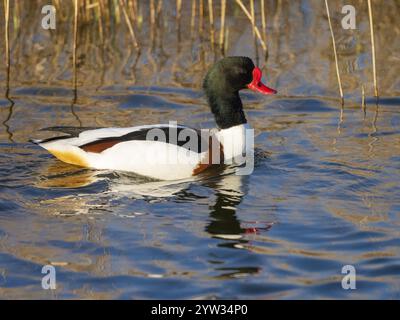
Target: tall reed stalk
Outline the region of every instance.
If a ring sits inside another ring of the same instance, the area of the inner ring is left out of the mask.
[[[333,48],[334,54],[335,62],[337,77],[342,104],[344,103],[344,99],[341,81],[339,69],[338,62],[336,47],[335,39],[331,22],[330,13],[329,9],[328,2],[329,1],[325,0],[326,9],[327,13],[330,30],[331,35],[332,39]]]
[[[77,64],[77,58],[76,60],[77,52],[77,39],[78,21],[79,1],[80,0],[74,0],[74,27],[73,46],[73,84],[74,90],[76,90],[77,84],[76,70]]]
[[[368,8],[370,24],[371,43],[372,47],[372,56],[373,72],[374,90],[374,94],[377,99],[378,97],[378,88],[376,70],[376,60],[375,49],[374,30],[373,17],[372,13],[372,9],[371,0],[368,0]]]
[[[198,0],[192,0],[191,13],[190,31],[190,36],[192,41],[194,37],[195,20],[196,16],[196,1]]]
[[[156,10],[154,0],[150,0],[149,8],[150,12],[150,32],[151,48],[153,48],[155,43],[155,32],[156,28],[155,13]]]
[[[204,25],[204,5],[203,0],[199,0],[199,28],[198,28],[200,37],[202,40],[203,35]]]
[[[265,43],[262,38],[259,30],[255,23],[255,22],[252,16],[244,5],[242,1],[240,0],[236,0],[236,2],[245,14],[250,21],[252,25],[254,31],[265,53],[267,50],[267,48]]]
[[[10,55],[9,36],[9,21],[10,9],[9,11],[10,5],[9,0],[4,0],[4,5],[5,25],[5,40],[6,60],[6,64],[7,70],[10,66]]]
[[[176,10],[177,12],[176,17],[177,33],[178,45],[180,44],[181,36],[181,16],[182,4],[182,0],[176,0]]]
[[[225,23],[226,5],[226,0],[221,0],[221,20],[220,29],[219,42],[220,50],[223,57],[225,54]]]
[[[104,38],[103,23],[102,19],[103,15],[103,10],[101,1],[99,1],[98,4],[97,8],[98,12],[98,21],[99,35],[101,43],[104,43]]]
[[[156,18],[157,30],[158,44],[160,49],[162,49],[163,41],[163,27],[162,29],[163,21],[163,10],[162,12],[163,6],[163,0],[158,0],[158,2],[156,8]]]
[[[78,23],[79,1],[80,0],[74,0],[74,27],[73,48],[73,98],[70,107],[72,115],[75,117],[79,124],[79,126],[82,126],[82,123],[78,115],[76,114],[74,110],[74,106],[77,100],[77,41]]]
[[[254,29],[255,31],[255,15],[254,0],[250,0],[250,12],[251,16],[252,32],[254,44],[255,55],[257,66],[259,63],[258,46],[257,42],[257,38]]]
[[[210,29],[210,39],[212,51],[214,52],[215,46],[214,48],[215,38],[214,20],[213,9],[213,0],[208,0],[209,17]]]
[[[138,44],[134,29],[130,20],[128,13],[126,9],[126,5],[125,0],[119,0],[119,4],[122,9],[125,21],[128,27],[129,31],[132,41],[133,45],[136,50],[140,50],[139,44]]]
[[[265,4],[264,0],[261,0],[261,4],[260,2],[261,8],[261,15],[262,25],[263,33],[262,31],[263,41],[265,42],[267,49],[265,53],[265,57],[266,61],[268,58],[268,54],[267,37],[267,30],[266,21],[265,8]]]
[[[9,141],[14,142],[13,138],[13,134],[10,127],[11,126],[7,123],[11,120],[15,103],[10,96],[10,65],[11,67],[10,58],[9,33],[10,4],[9,0],[4,0],[5,27],[5,35],[6,65],[6,87],[5,98],[9,101],[8,114],[6,118],[2,123],[5,128],[6,133],[7,131]]]
[[[255,25],[255,15],[254,0],[250,0],[250,13],[251,17],[252,31],[253,37],[255,37],[255,33],[254,29]]]

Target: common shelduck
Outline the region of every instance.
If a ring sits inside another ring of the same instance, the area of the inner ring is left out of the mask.
[[[248,57],[226,57],[215,63],[208,72],[203,83],[203,88],[209,105],[219,128],[205,131],[178,125],[174,123],[150,125],[122,128],[56,127],[45,128],[41,130],[62,132],[66,135],[31,141],[43,147],[60,160],[70,164],[97,169],[107,169],[133,172],[140,175],[162,180],[174,180],[186,178],[197,174],[205,170],[213,164],[232,163],[232,159],[241,156],[246,150],[246,130],[250,128],[245,117],[239,91],[247,88],[263,94],[275,94],[275,90],[267,87],[261,82],[262,72]]]

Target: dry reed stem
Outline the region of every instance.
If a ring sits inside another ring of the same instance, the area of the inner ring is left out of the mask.
[[[265,1],[263,0],[261,0],[261,4],[260,2],[261,8],[261,13],[262,27],[263,31],[262,36],[263,36],[263,40],[266,44],[267,39],[266,34],[266,24],[265,7]]]
[[[181,16],[182,4],[182,0],[176,0],[176,8],[177,12],[176,19],[177,32],[178,46],[180,45],[181,35]]]
[[[262,38],[259,30],[257,26],[255,25],[254,20],[249,12],[244,5],[241,0],[236,0],[236,2],[240,7],[252,24],[254,31],[256,35],[259,40],[262,47],[265,52],[267,51],[267,48],[265,43]]]
[[[132,9],[134,13],[137,13],[138,11],[138,5],[137,0],[132,0]]]
[[[61,7],[60,0],[54,0],[54,6],[55,4],[58,19],[62,20],[60,21],[65,21],[67,17],[66,10],[65,13],[60,9]]]
[[[19,33],[19,29],[21,24],[20,16],[21,18],[21,10],[23,9],[20,9],[21,2],[16,1],[14,4],[14,10],[15,14],[12,16],[14,17],[13,22],[13,31],[17,34]]]
[[[372,48],[372,57],[373,71],[374,91],[375,97],[378,98],[378,89],[376,73],[376,63],[375,48],[374,31],[373,20],[372,11],[371,0],[368,0],[368,6],[370,25],[371,42]]]
[[[199,0],[199,34],[202,40],[203,31],[204,27],[204,5],[203,0]]]
[[[227,25],[225,35],[225,41],[224,52],[228,52],[229,44],[229,28]]]
[[[84,0],[83,3],[83,4],[82,8],[85,19],[86,22],[90,21],[90,5],[88,0]]]
[[[5,22],[5,34],[6,56],[6,88],[5,97],[9,102],[10,104],[8,108],[8,114],[6,118],[2,123],[8,136],[9,141],[14,142],[13,138],[13,134],[10,127],[8,124],[12,117],[15,103],[10,96],[10,58],[9,35],[9,17],[10,13],[9,6],[9,0],[4,0]]]
[[[139,45],[133,28],[129,17],[125,6],[125,0],[119,0],[120,7],[121,7],[123,12],[124,18],[127,24],[132,40],[133,44],[135,49],[139,50]]]
[[[195,24],[196,10],[196,1],[198,0],[192,0],[191,13],[190,31],[190,36],[193,41],[194,31]]]
[[[78,0],[74,0],[74,26],[73,47],[73,98],[70,107],[72,115],[76,118],[80,126],[82,126],[82,123],[80,119],[74,110],[74,104],[76,103],[77,99],[77,57],[76,59],[77,53],[77,40],[78,20],[79,4]]]
[[[155,6],[154,1],[156,0],[150,0],[149,11],[150,9],[150,19],[151,37],[151,41],[153,44],[154,39],[155,27]]]
[[[257,40],[254,29],[256,21],[255,20],[255,15],[254,0],[250,0],[250,12],[251,16],[252,32],[254,44],[254,48],[255,52],[256,63],[259,64],[258,45]]]
[[[215,47],[214,48],[215,38],[214,22],[213,11],[213,2],[212,0],[208,0],[209,17],[210,29],[210,38],[212,51],[214,51]]]
[[[74,27],[73,46],[73,84],[74,90],[76,89],[77,81],[76,72],[77,62],[76,58],[77,50],[77,39],[78,19],[78,15],[79,5],[78,0],[74,0]]]
[[[268,51],[267,40],[267,30],[266,21],[265,8],[265,4],[264,0],[261,0],[261,16],[263,33],[262,34],[264,43],[265,42],[267,49],[265,53],[265,59],[268,59],[268,55],[269,55]]]
[[[127,8],[128,16],[131,16],[135,18],[136,16],[137,16],[135,12],[137,11],[134,10],[134,6],[132,2],[133,1],[127,0]],[[135,21],[132,21],[133,25],[135,25]],[[133,19],[135,20],[137,19]]]
[[[225,23],[226,5],[226,0],[221,0],[221,20],[220,31],[219,42],[221,53],[224,57],[225,51],[225,43],[224,45],[225,39]]]
[[[109,28],[110,22],[110,16],[108,8],[106,8],[103,1],[105,0],[100,0],[100,5],[102,9],[102,13],[104,14],[106,26],[108,26]],[[106,29],[107,31],[107,28]]]
[[[176,4],[177,16],[177,23],[180,23],[181,19],[181,14],[182,4],[182,0],[176,0]]]
[[[150,0],[149,8],[150,10],[150,21],[151,27],[152,29],[155,25],[155,12],[156,8],[154,0]]]
[[[98,16],[99,14],[98,20],[99,34],[101,43],[104,43],[103,24],[102,20],[103,12],[103,8],[100,0],[98,3]]]
[[[339,87],[340,94],[342,102],[343,105],[344,99],[342,87],[339,69],[338,65],[338,61],[336,47],[334,35],[332,26],[331,22],[329,9],[328,2],[329,1],[325,0],[325,2],[327,13],[329,26],[332,39],[334,54],[336,70]]]
[[[156,14],[157,20],[156,18],[157,24],[160,28],[161,24],[160,26],[160,20],[162,16],[163,0],[158,0],[156,8]]]
[[[9,0],[4,0],[4,7],[5,13],[4,11],[5,17],[5,40],[6,60],[6,64],[7,70],[10,66],[10,56],[9,37]]]
[[[118,3],[118,0],[114,0],[114,9],[115,7],[114,13],[116,24],[119,25],[121,21],[120,10]]]
[[[163,4],[163,0],[158,0],[156,8],[156,23],[157,27],[156,40],[158,39],[158,45],[162,52],[163,48],[163,16],[162,12]]]
[[[255,13],[254,4],[254,0],[250,0],[250,11],[251,17],[252,31],[253,37],[255,37],[255,33],[254,29],[255,25]]]

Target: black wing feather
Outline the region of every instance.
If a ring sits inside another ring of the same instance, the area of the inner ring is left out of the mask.
[[[97,129],[101,129],[103,127],[81,127],[63,126],[52,126],[54,127],[49,127],[40,129],[40,131],[52,131],[65,133],[69,135],[69,137],[78,137],[80,133],[84,131]]]

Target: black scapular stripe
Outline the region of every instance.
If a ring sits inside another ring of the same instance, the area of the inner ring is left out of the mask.
[[[40,129],[39,131],[52,131],[57,132],[66,133],[67,135],[52,137],[40,140],[41,141],[29,140],[29,141],[36,144],[39,143],[43,143],[60,140],[67,139],[75,137],[78,137],[81,132],[89,130],[101,129],[101,127],[81,127],[61,126],[55,126],[51,127],[48,127]]]
[[[127,134],[117,137],[107,137],[79,146],[82,148],[93,146],[97,144],[109,142],[114,142],[118,143],[128,141],[139,140],[143,141],[147,140],[152,141],[160,141],[158,134],[161,133],[159,130],[163,131],[163,136],[161,137],[161,141],[183,147],[194,152],[202,153],[208,150],[208,139],[207,135],[202,136],[200,130],[186,127],[170,127],[166,126],[164,127],[150,127],[127,133]],[[157,129],[153,133],[157,139],[151,139],[150,131]],[[193,143],[188,143],[193,136],[197,137]],[[185,136],[183,135],[183,131],[188,134]]]
[[[40,129],[40,131],[52,131],[65,133],[69,135],[69,137],[78,137],[81,132],[85,131],[98,129],[102,129],[104,127],[82,127],[62,126],[54,126],[52,127],[48,127]]]

